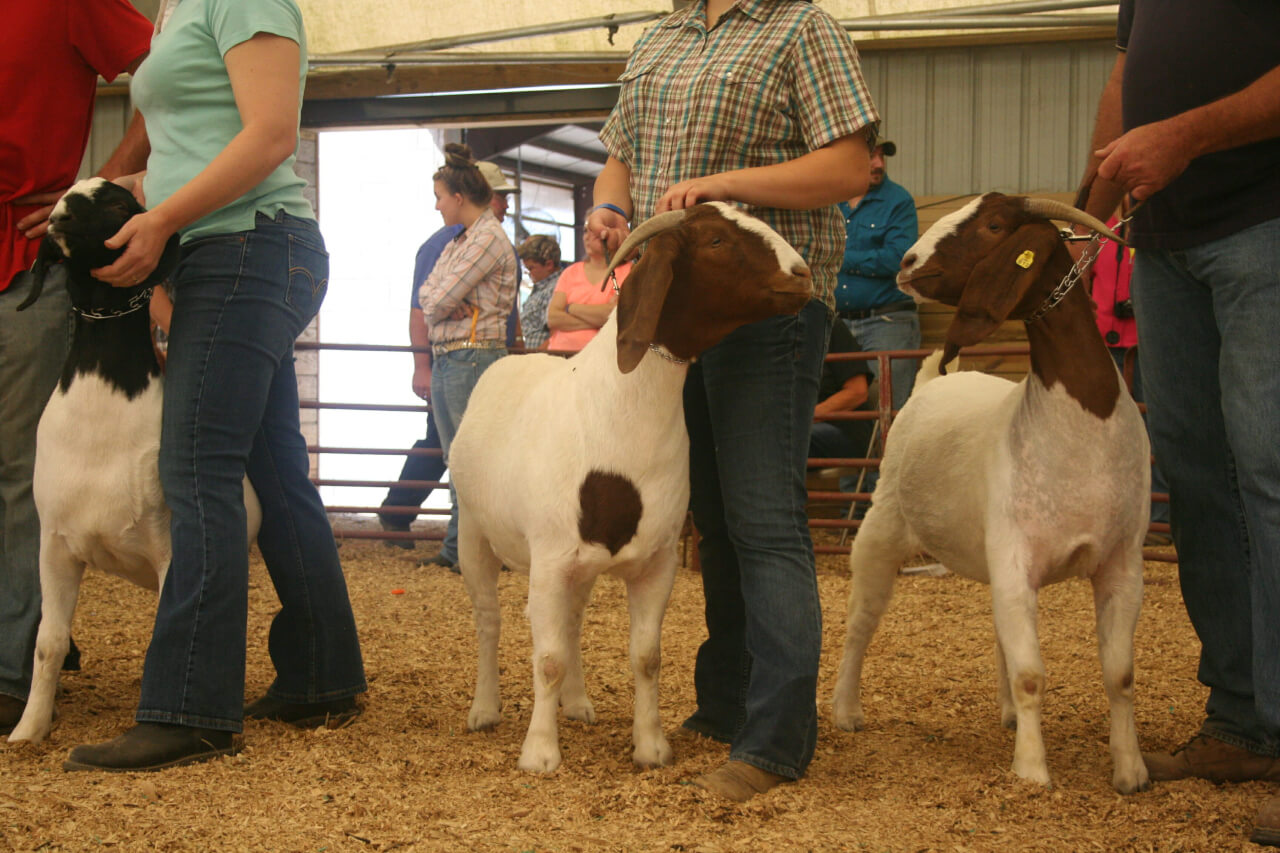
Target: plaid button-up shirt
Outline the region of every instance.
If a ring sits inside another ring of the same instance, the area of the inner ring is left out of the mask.
[[[434,344],[468,340],[496,342],[505,342],[507,320],[516,299],[518,283],[517,262],[511,243],[491,210],[487,207],[478,219],[445,247],[433,269],[419,289],[419,301]],[[472,338],[473,314],[475,326]]]
[[[622,77],[620,98],[599,137],[611,155],[629,167],[634,223],[652,216],[658,199],[674,183],[721,172],[787,162],[879,121],[862,75],[855,46],[837,22],[807,0],[739,0],[708,33],[705,24],[705,0],[700,0],[649,29],[636,44]],[[747,211],[767,222],[796,248],[812,268],[816,295],[830,307],[844,244],[843,219],[834,205],[814,210],[789,210],[744,206]]]

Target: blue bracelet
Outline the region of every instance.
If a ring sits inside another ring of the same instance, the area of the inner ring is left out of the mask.
[[[625,211],[618,206],[610,203],[602,203],[596,205],[589,210],[588,214],[596,210],[601,209],[609,210],[618,214],[624,218],[624,220],[629,220],[629,218]]]

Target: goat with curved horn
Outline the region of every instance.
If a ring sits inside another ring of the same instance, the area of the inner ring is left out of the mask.
[[[1123,244],[1124,240],[1104,223],[1091,215],[1075,207],[1053,199],[1030,197],[1025,197],[1023,203],[1025,210],[1051,219],[1055,219],[1085,226],[1107,238]]]

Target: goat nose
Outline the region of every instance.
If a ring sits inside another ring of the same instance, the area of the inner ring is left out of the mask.
[[[914,252],[908,252],[903,258],[901,262],[901,269],[907,270],[916,264],[917,257]]]
[[[802,262],[796,262],[792,267],[790,271],[792,275],[799,277],[811,277],[811,272],[808,266]]]

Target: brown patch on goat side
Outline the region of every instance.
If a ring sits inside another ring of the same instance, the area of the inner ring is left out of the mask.
[[[586,476],[579,490],[580,509],[579,532],[583,541],[601,544],[614,555],[634,537],[643,511],[643,504],[638,490],[628,478],[619,474],[593,470]]]
[[[1027,324],[1028,339],[1031,347],[1031,369],[1048,389],[1059,383],[1087,411],[1104,420],[1113,413],[1121,394],[1120,380],[1113,361],[1097,330],[1091,299],[1078,286],[1057,306],[1040,319]]]

